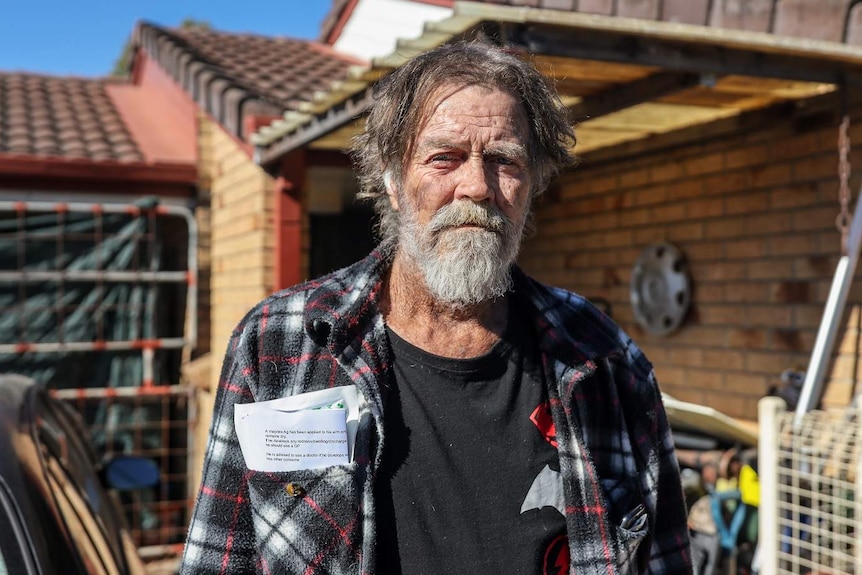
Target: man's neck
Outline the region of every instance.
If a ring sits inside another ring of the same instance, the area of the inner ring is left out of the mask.
[[[469,307],[454,307],[437,301],[429,292],[420,271],[413,265],[404,261],[400,254],[396,254],[384,289],[381,310],[388,327],[405,340],[429,353],[450,358],[466,358],[477,357],[487,353],[502,336],[508,317],[508,298],[500,298]]]

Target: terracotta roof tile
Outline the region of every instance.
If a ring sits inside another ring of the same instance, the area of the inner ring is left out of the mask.
[[[198,28],[169,29],[146,23],[139,23],[134,36],[136,46],[141,48],[178,82],[197,101],[198,105],[215,117],[225,128],[242,137],[242,118],[243,114],[280,115],[310,100],[316,91],[328,88],[332,82],[345,78],[350,67],[363,62],[338,53],[327,46],[316,42],[282,37],[268,37],[251,34],[228,33]]]
[[[105,87],[110,80],[56,77],[22,73],[0,73],[0,153],[8,153],[95,160],[109,160],[125,162],[141,162],[143,157],[106,92]]]

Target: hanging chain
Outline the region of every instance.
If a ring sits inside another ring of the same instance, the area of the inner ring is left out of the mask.
[[[839,171],[838,169],[840,183],[839,190],[839,197],[840,211],[836,221],[836,226],[841,235],[841,247],[843,256],[848,253],[848,240],[851,217],[849,209],[850,199],[849,176],[850,178],[850,164],[848,158],[849,154],[850,144],[848,133],[849,123],[849,116],[845,114],[839,127],[838,145],[839,151]]]

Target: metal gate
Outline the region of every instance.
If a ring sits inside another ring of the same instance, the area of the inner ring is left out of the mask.
[[[105,453],[133,453],[152,458],[161,468],[162,484],[154,490],[120,495],[138,546],[179,546],[184,539],[190,488],[187,481],[187,466],[191,454],[194,417],[192,387],[180,385],[180,368],[195,345],[197,326],[197,235],[194,217],[186,207],[162,205],[148,198],[136,204],[24,202],[0,201],[0,371],[28,375],[52,390],[53,395],[70,402],[83,417],[98,451]]]

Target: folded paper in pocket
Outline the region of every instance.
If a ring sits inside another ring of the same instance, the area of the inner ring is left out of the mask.
[[[346,386],[312,392],[270,401],[235,405],[234,421],[237,435],[246,465],[251,471],[278,472],[317,468],[350,463],[358,420],[358,400],[356,387]]]

